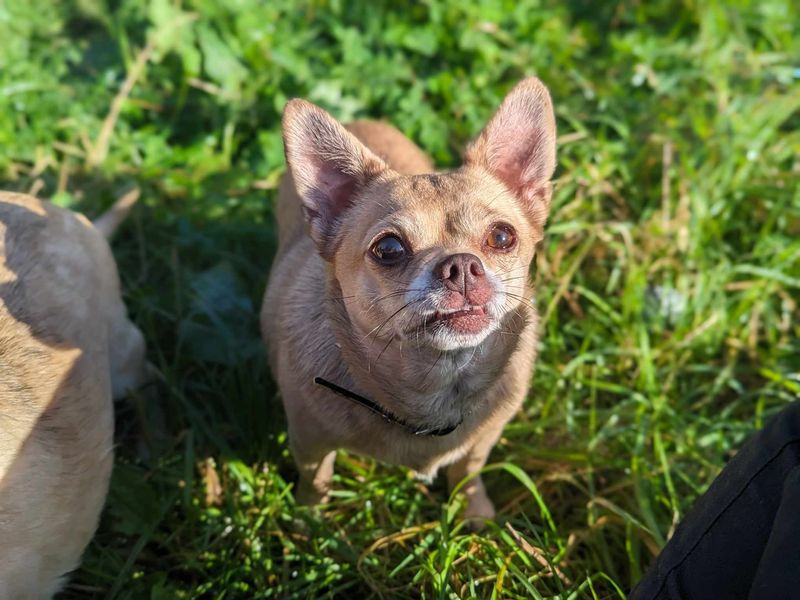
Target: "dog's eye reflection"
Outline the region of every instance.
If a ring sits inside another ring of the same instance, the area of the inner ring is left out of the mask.
[[[485,244],[491,248],[497,250],[508,250],[513,247],[516,241],[516,235],[514,229],[509,225],[501,223],[493,225],[486,239]]]
[[[385,265],[395,264],[405,257],[406,253],[405,247],[400,239],[393,235],[388,235],[383,237],[373,244],[371,248],[372,254],[377,258],[379,262]]]

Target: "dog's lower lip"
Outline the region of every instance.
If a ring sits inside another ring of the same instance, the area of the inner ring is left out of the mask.
[[[485,308],[480,306],[474,306],[452,311],[437,311],[430,316],[426,321],[426,325],[430,325],[435,323],[439,323],[448,328],[463,333],[477,333],[483,330],[489,323],[490,319],[486,313]]]
[[[449,311],[437,311],[428,318],[429,323],[467,316],[485,316],[485,308],[478,306],[474,306],[461,309]]]

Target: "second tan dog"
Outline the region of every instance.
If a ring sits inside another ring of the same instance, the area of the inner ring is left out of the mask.
[[[342,448],[410,467],[427,479],[446,465],[450,487],[481,468],[505,425],[526,398],[536,352],[537,316],[533,306],[528,270],[537,244],[542,238],[551,198],[550,179],[555,167],[555,121],[548,90],[533,77],[515,86],[479,137],[468,147],[464,167],[438,174],[422,151],[390,125],[366,121],[344,128],[322,110],[303,100],[292,100],[284,111],[284,141],[290,175],[284,179],[278,201],[279,245],[261,312],[262,329],[288,418],[290,445],[300,473],[298,499],[309,504],[323,501],[330,490],[335,451]],[[463,487],[469,501],[466,517],[492,517],[495,511],[479,476]]]
[[[23,194],[0,193],[0,598],[5,600],[48,598],[57,591],[70,571],[75,569],[96,528],[107,490],[112,464],[113,420],[112,397],[139,386],[146,377],[143,334],[129,320],[121,298],[117,269],[106,239],[127,210],[124,199],[94,225],[81,216]]]

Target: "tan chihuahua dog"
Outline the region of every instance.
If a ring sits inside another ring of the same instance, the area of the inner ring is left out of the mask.
[[[289,172],[282,183],[277,208],[279,243],[261,313],[262,331],[287,414],[290,444],[300,475],[297,498],[306,504],[324,501],[330,489],[336,449],[342,448],[413,468],[422,478],[431,478],[445,465],[450,488],[482,467],[504,426],[520,407],[528,391],[536,352],[537,316],[532,304],[529,270],[537,242],[541,241],[551,198],[550,180],[555,167],[555,120],[548,90],[539,80],[532,78],[520,82],[509,94],[482,133],[467,149],[464,167],[436,174],[428,157],[396,129],[379,122],[358,122],[344,128],[322,109],[300,99],[287,103],[283,118],[284,140]],[[492,517],[495,510],[478,475],[463,487],[469,502],[465,517]]]
[[[96,528],[107,490],[112,464],[113,421],[112,396],[138,386],[145,378],[144,341],[141,332],[129,321],[121,297],[117,269],[106,240],[132,203],[130,194],[93,225],[82,216],[23,194],[0,193],[0,599],[48,598],[57,592],[69,571],[75,569]]]

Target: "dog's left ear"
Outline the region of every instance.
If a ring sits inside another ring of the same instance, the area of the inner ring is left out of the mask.
[[[527,211],[533,223],[539,227],[544,225],[549,209],[551,194],[550,180],[556,166],[556,128],[553,107],[548,90],[539,79],[531,77],[517,84],[507,96],[493,117],[476,140],[468,147],[465,157],[466,163],[484,168],[505,184]]]
[[[322,257],[331,260],[333,253],[332,242],[338,230],[344,212],[352,205],[358,194],[373,179],[389,167],[326,112],[320,108],[304,100],[294,99],[286,105],[283,115],[283,135],[286,158],[303,206],[303,211],[312,238],[315,242]]]

